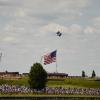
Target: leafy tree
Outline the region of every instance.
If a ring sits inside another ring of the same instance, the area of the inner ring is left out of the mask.
[[[45,87],[47,80],[47,72],[45,71],[40,63],[37,63],[33,64],[33,65],[30,70],[29,75],[29,81],[28,81],[31,88],[39,90],[43,89]]]
[[[83,77],[87,76],[85,75],[85,71],[83,69],[82,73],[82,77]]]
[[[92,78],[96,77],[95,71],[93,69],[92,74],[91,78],[92,76]]]

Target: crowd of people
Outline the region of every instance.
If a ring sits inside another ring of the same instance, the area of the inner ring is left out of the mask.
[[[72,95],[70,94],[74,95],[72,94],[83,95],[100,95],[100,88],[70,88],[56,87],[47,87],[41,90],[31,89],[30,87],[24,86],[14,85],[10,85],[4,84],[6,85],[0,85],[0,93],[36,93],[51,94],[57,94],[62,95],[63,94],[67,94]]]
[[[66,88],[60,87],[48,88],[47,86],[46,91],[46,93],[49,94],[71,94],[84,95],[100,95],[100,89],[98,88]]]
[[[5,85],[0,85],[0,93],[28,93],[33,92],[32,89],[28,88],[30,87],[16,85],[11,85],[3,84]]]

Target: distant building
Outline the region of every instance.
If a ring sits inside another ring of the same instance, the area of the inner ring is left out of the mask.
[[[23,77],[28,77],[29,73],[24,73],[20,75],[19,72],[10,72],[6,71],[4,72],[0,72],[0,78],[3,79],[1,78],[8,79],[12,80],[11,79],[13,80],[14,79],[21,79]],[[64,73],[47,73],[48,77],[48,79],[54,79],[57,78],[55,79],[62,78],[67,78],[68,76],[68,74]]]
[[[68,74],[64,73],[48,73],[48,77],[49,79],[52,78],[67,78],[68,76]]]
[[[68,78],[82,78],[82,76],[68,76]]]
[[[22,73],[21,77],[22,75],[24,77],[25,76],[26,77],[30,74],[28,73]]]
[[[68,76],[68,74],[64,73],[47,73],[48,77],[48,79],[53,78],[67,78]],[[22,76],[28,76],[29,73],[23,73]]]
[[[4,72],[0,72],[0,76],[1,80],[2,78],[9,79],[17,79],[21,78],[19,72],[10,72],[6,71]]]

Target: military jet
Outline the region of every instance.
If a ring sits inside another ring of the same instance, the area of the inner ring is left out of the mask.
[[[59,30],[56,34],[58,34],[56,35],[60,37],[62,34]]]

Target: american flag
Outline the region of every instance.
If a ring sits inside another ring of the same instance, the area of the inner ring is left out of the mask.
[[[56,62],[56,53],[57,51],[56,50],[52,52],[45,55],[44,56],[44,65],[49,64],[53,62]]]

